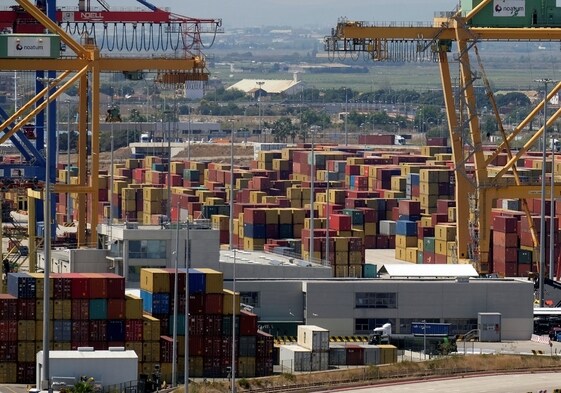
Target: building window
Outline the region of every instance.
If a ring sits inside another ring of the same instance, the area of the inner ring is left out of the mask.
[[[389,308],[393,309],[397,308],[397,293],[388,293],[366,292],[359,292],[355,294],[355,308]]]
[[[377,327],[382,327],[384,324],[389,323],[392,325],[392,330],[395,325],[395,319],[381,318],[359,318],[355,319],[355,323],[354,334],[367,334],[371,333]]]
[[[166,241],[164,240],[129,240],[129,258],[134,259],[167,259]]]
[[[240,302],[245,305],[247,305],[254,308],[259,307],[259,292],[240,292]]]

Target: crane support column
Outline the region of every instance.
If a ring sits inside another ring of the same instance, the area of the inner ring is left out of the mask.
[[[440,61],[439,66],[445,104],[447,118],[451,140],[452,153],[456,164],[455,171],[456,186],[455,191],[456,205],[469,206],[468,196],[474,193],[475,189],[473,185],[467,177],[464,154],[462,135],[458,131],[458,120],[455,108],[454,95],[447,54],[444,50],[439,52]],[[471,242],[467,225],[457,225],[456,248],[457,246],[458,259],[468,259],[468,244]],[[456,208],[456,223],[467,223],[469,220],[469,209]]]

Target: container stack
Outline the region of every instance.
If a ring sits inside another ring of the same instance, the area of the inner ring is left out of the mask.
[[[185,269],[180,269],[178,276],[178,312],[177,325],[179,365],[185,364],[184,350],[185,324],[189,324],[189,353],[190,375],[194,377],[217,378],[226,378],[232,359],[232,319],[234,314],[236,319],[236,340],[237,375],[241,377],[253,377],[257,375],[272,375],[272,336],[257,330],[257,315],[244,311],[240,311],[239,295],[223,288],[223,274],[210,269],[189,269],[189,319],[185,319],[185,307],[186,275]],[[144,301],[145,325],[147,321],[160,321],[157,340],[152,340],[152,349],[159,343],[159,352],[157,358],[163,374],[171,373],[172,351],[174,291],[175,269],[141,269],[141,296]],[[142,369],[146,371],[152,369],[156,360],[150,362],[145,354]],[[152,339],[156,338],[153,324]]]
[[[124,278],[114,274],[74,274],[53,274],[51,279],[50,308],[49,323],[51,350],[73,350],[83,346],[91,346],[97,349],[106,349],[110,346],[125,346],[125,317]],[[32,273],[9,273],[7,285],[8,294],[0,296],[0,382],[5,383],[14,383],[29,384],[35,381],[35,355],[43,346],[43,309],[44,279],[42,274]]]
[[[284,345],[280,347],[280,362],[283,372],[302,372],[323,371],[329,369],[329,331],[320,327],[311,325],[298,325],[297,345]]]

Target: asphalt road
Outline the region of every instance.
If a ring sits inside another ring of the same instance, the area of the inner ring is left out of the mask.
[[[405,383],[407,384],[390,384],[376,387],[356,388],[330,390],[330,392],[336,391],[341,392],[374,393],[382,392],[387,393],[430,393],[441,392],[452,393],[456,392],[461,393],[469,392],[488,393],[536,393],[546,391],[550,393],[557,389],[561,389],[561,379],[558,373],[538,373],[534,374],[516,374],[500,375],[480,377],[470,377],[455,379],[445,379],[436,381]]]

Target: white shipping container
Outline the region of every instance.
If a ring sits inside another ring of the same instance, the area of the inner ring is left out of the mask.
[[[297,345],[284,345],[280,347],[279,356],[279,363],[281,367],[282,372],[302,372],[311,371],[311,351],[307,349]]]
[[[382,235],[395,235],[396,231],[396,222],[392,220],[381,220],[379,221],[380,233]]]
[[[364,344],[360,346],[365,349],[364,350],[364,364],[367,365],[376,365],[380,364],[380,348],[377,346]]]
[[[321,371],[328,370],[329,368],[329,352],[312,352],[311,355],[311,371]]]
[[[329,337],[330,333],[329,330],[313,325],[299,325],[298,328],[297,340],[297,344],[314,352],[329,352]]]

